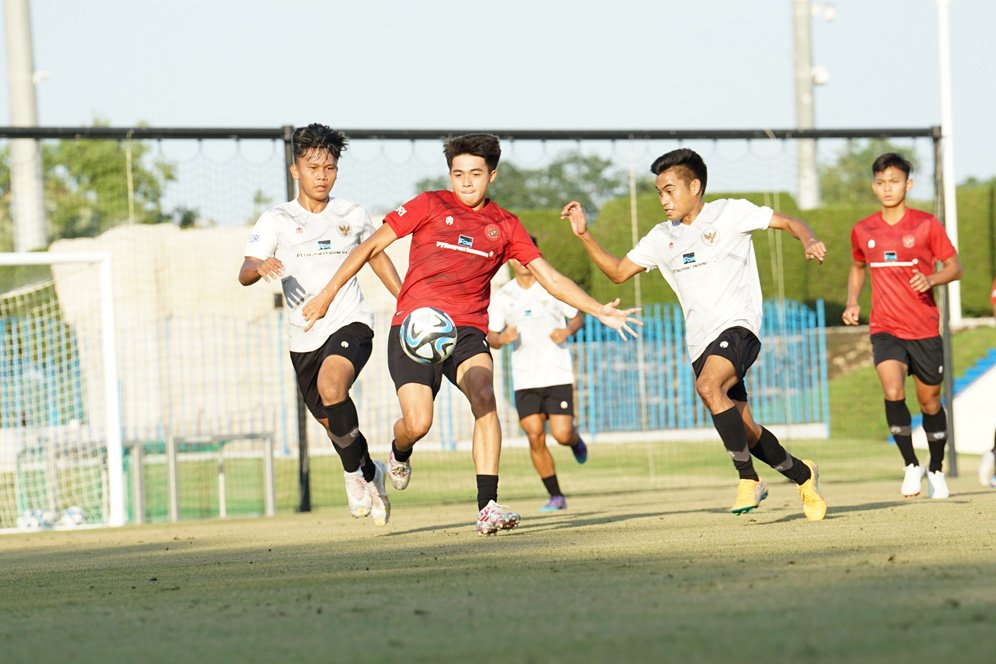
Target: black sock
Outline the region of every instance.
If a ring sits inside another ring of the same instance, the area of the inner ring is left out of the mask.
[[[544,485],[551,497],[554,496],[562,495],[558,480],[556,474],[545,478],[541,478]]]
[[[809,467],[800,460],[788,453],[773,434],[765,428],[761,427],[762,432],[759,441],[751,451],[754,456],[767,464],[787,478],[799,485],[809,480],[812,474]]]
[[[361,433],[357,442],[362,442],[363,454],[363,460],[361,464],[361,467],[365,481],[373,481],[376,473],[376,467],[372,459],[369,454],[368,445],[364,436]]]
[[[735,406],[718,414],[712,414],[714,425],[722,440],[724,445],[731,457],[741,479],[750,479],[758,482],[759,478],[753,467],[743,422],[738,410]]]
[[[930,456],[928,468],[929,472],[934,472],[942,470],[947,440],[947,422],[945,410],[942,406],[936,413],[929,415],[921,411],[923,419],[923,426],[927,439]]]
[[[397,447],[396,440],[392,440],[392,444],[391,445],[395,460],[399,462],[407,462],[410,458],[412,454],[414,447],[407,449],[409,450],[402,451]]]
[[[332,438],[333,445],[340,457],[345,472],[354,472],[360,468],[366,455],[367,446],[365,439],[359,430],[357,412],[351,398],[347,397],[345,401],[331,405],[324,405]]]
[[[918,459],[913,449],[911,430],[911,415],[904,400],[891,401],[885,400],[886,419],[892,436],[903,458],[904,466],[913,465],[919,466]]]
[[[481,510],[492,500],[497,502],[497,490],[499,477],[496,475],[479,475],[476,476],[478,492],[478,509]]]

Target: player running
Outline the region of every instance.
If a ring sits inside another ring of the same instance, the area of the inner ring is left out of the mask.
[[[847,287],[847,304],[841,318],[846,325],[858,325],[860,310],[858,301],[865,279],[866,267],[871,271],[872,296],[869,323],[874,363],[884,393],[886,422],[906,467],[900,493],[907,498],[920,495],[924,471],[913,449],[910,412],[906,404],[905,377],[912,374],[929,449],[928,497],[938,499],[948,498],[949,492],[942,468],[947,438],[947,417],[940,398],[944,367],[942,341],[939,332],[939,313],[934,300],[933,288],[961,278],[961,269],[957,253],[939,221],[929,213],[907,207],[905,199],[914,182],[909,176],[913,166],[898,153],[886,153],[877,158],[872,165],[873,180],[872,189],[881,204],[881,210],[858,222],[851,231],[852,258]],[[935,272],[935,261],[941,261],[944,267]]]
[[[725,199],[704,203],[708,169],[699,155],[690,149],[677,149],[658,157],[651,166],[660,200],[668,221],[658,224],[622,259],[609,255],[588,231],[585,213],[575,200],[565,206],[562,213],[597,266],[615,283],[623,283],[640,272],[657,267],[677,295],[685,317],[688,352],[696,378],[695,387],[703,403],[710,410],[715,427],[741,478],[731,513],[740,514],[756,509],[769,492],[752,465],[752,454],[798,485],[806,518],[810,520],[823,520],[827,505],[819,490],[817,464],[799,460],[788,453],[771,432],[752,419],[744,378],[759,354],[762,311],[762,296],[752,243],[752,231],[773,228],[786,231],[802,243],[806,258],[822,262],[827,249],[804,222],[741,199]]]
[[[262,279],[280,279],[289,315],[289,350],[300,390],[310,412],[324,428],[341,460],[350,514],[357,518],[371,515],[376,525],[384,526],[390,518],[390,503],[385,489],[385,464],[370,459],[367,442],[359,429],[357,411],[348,391],[371,355],[373,312],[366,302],[354,277],[342,285],[321,321],[306,321],[300,306],[318,294],[352,249],[375,233],[369,216],[362,206],[330,196],[336,180],[339,158],[348,141],[343,134],[319,123],[296,129],[293,135],[294,162],[289,171],[298,183],[299,197],[264,211],[251,231],[238,281],[246,287]],[[371,259],[371,267],[392,294],[398,296],[401,280],[390,258],[382,254]]]
[[[549,422],[550,433],[559,444],[570,447],[576,462],[583,464],[587,459],[587,446],[579,434],[574,419],[574,376],[571,352],[565,341],[583,325],[584,316],[578,310],[554,298],[537,281],[529,269],[514,259],[509,259],[514,277],[494,293],[489,310],[488,343],[495,349],[512,345],[511,366],[515,401],[520,423],[528,438],[532,462],[549,494],[549,501],[540,508],[540,512],[554,512],[567,509],[566,499],[560,489],[553,458],[546,446],[546,426]]]
[[[409,270],[404,279],[388,340],[388,363],[403,415],[394,425],[394,438],[388,464],[392,485],[400,491],[407,487],[411,474],[410,458],[414,444],[428,433],[433,419],[433,402],[444,376],[465,394],[474,416],[473,451],[478,493],[477,532],[487,535],[516,526],[521,516],[497,503],[501,436],[493,383],[493,362],[486,339],[491,278],[508,259],[519,260],[553,296],[599,318],[623,337],[635,335],[629,324],[640,322],[629,316],[639,309],[617,310],[618,301],[601,305],[545,261],[517,218],[486,197],[489,185],[495,180],[501,152],[498,137],[488,134],[471,134],[448,139],[443,146],[452,190],[424,192],[387,215],[383,224],[371,237],[354,249],[324,289],[303,305],[303,313],[310,326],[321,321],[334,297],[367,261],[377,258],[396,239],[411,234]],[[450,315],[458,328],[458,340],[452,355],[440,365],[421,365],[403,353],[399,340],[399,326],[409,312],[423,306],[438,307]]]

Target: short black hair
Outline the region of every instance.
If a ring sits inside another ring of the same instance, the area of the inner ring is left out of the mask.
[[[892,152],[880,155],[873,163],[872,168],[873,176],[878,174],[886,170],[891,167],[897,168],[899,170],[903,171],[908,180],[911,170],[912,172],[912,164],[900,154]]]
[[[304,157],[314,150],[328,151],[337,162],[342,152],[346,150],[348,139],[344,134],[325,125],[313,122],[305,127],[296,128],[293,135],[293,148],[295,159],[299,159]]]
[[[707,167],[699,154],[689,148],[681,148],[663,154],[654,161],[650,169],[654,175],[658,175],[670,169],[675,168],[686,182],[690,182],[696,179],[700,180],[701,188],[700,195],[705,193],[707,182]]]
[[[489,171],[493,171],[497,168],[501,155],[501,149],[499,139],[496,135],[485,133],[474,133],[449,138],[444,143],[444,154],[446,158],[448,168],[452,168],[453,159],[458,155],[465,154],[481,157],[486,161]]]

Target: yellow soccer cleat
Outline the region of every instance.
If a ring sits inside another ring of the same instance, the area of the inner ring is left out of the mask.
[[[768,493],[766,485],[763,481],[758,481],[746,479],[739,479],[736,499],[729,512],[739,515],[750,511],[758,507],[761,501],[767,497]]]
[[[819,475],[818,468],[815,462],[804,459],[803,463],[807,465],[811,471],[811,478],[802,484],[798,486],[803,505],[803,511],[807,519],[811,521],[818,521],[824,519],[827,508],[826,502],[820,491],[819,484]]]

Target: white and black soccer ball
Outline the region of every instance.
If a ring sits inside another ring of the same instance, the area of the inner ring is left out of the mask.
[[[400,341],[402,349],[408,357],[421,364],[438,364],[446,360],[454,349],[457,339],[457,329],[452,319],[444,311],[431,307],[421,307],[410,312],[403,322],[400,329]]]

